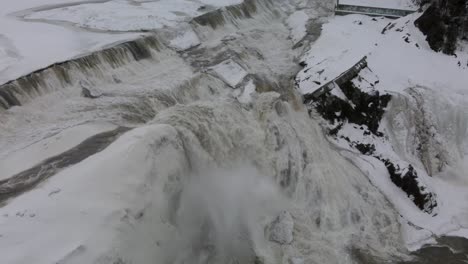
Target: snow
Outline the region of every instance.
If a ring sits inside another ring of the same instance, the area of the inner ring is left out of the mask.
[[[468,60],[468,55],[464,51],[457,58],[434,52],[429,48],[424,36],[413,24],[414,20],[421,14],[417,13],[397,20],[392,20],[384,18],[373,18],[359,15],[337,16],[323,26],[323,33],[307,53],[302,60],[307,62],[307,67],[299,73],[297,78],[300,82],[299,87],[303,94],[312,92],[321,86],[313,81],[317,81],[322,84],[335,78],[367,55],[368,66],[379,79],[378,87],[390,92],[400,92],[409,87],[417,85],[431,87],[437,89],[449,90],[456,94],[463,95],[468,92],[468,72],[466,67],[457,65],[459,60],[463,66]],[[390,23],[394,24],[391,29],[387,30],[382,34],[383,29]],[[409,43],[404,40],[408,37]]]
[[[0,160],[0,180],[5,179],[11,176],[35,165],[46,159],[57,155],[72,148],[91,136],[100,133],[111,130],[116,128],[116,126],[108,123],[90,123],[86,124],[80,125],[66,129],[59,133],[48,138],[42,140],[25,148],[18,150],[13,153],[9,153],[5,158]]]
[[[131,221],[138,216],[138,212],[145,201],[144,195],[149,171],[152,167],[152,162],[146,162],[150,154],[155,162],[165,164],[181,164],[175,161],[181,157],[171,145],[164,144],[164,140],[173,140],[176,131],[166,126],[156,125],[133,130],[124,135],[107,149],[64,171],[49,181],[46,186],[31,191],[0,209],[0,247],[2,251],[2,263],[58,263],[74,261],[73,257],[79,256],[81,262],[92,263],[97,255],[106,254],[120,243],[131,240],[131,236],[125,235],[125,229],[133,229]],[[155,156],[150,149],[153,144],[159,144],[164,155]],[[145,251],[147,254],[155,250],[154,241],[149,240],[147,246],[154,249]],[[149,235],[158,231],[153,229],[138,239],[150,239]],[[140,253],[146,248],[144,243],[139,246]],[[149,257],[142,254],[139,259]],[[155,198],[154,203],[162,202]],[[104,240],[106,246],[101,245]],[[118,254],[125,254],[122,250]]]
[[[198,10],[202,5],[209,4],[218,8],[226,5],[242,3],[242,0],[233,0],[215,1],[205,0],[196,2],[187,0],[139,1],[122,0],[108,1],[85,1],[65,0],[17,0],[1,4],[0,13],[0,84],[12,80],[36,70],[57,62],[63,61],[107,47],[112,44],[134,39],[140,37],[143,33],[125,31],[135,31],[159,29],[163,27],[175,27],[190,20],[193,16],[204,14]],[[186,32],[172,41],[176,49],[183,49],[195,45],[197,40],[191,32]],[[84,29],[78,28],[70,25],[75,25]]]
[[[370,52],[375,44],[375,36],[367,32],[378,32],[390,20],[383,19],[379,19],[379,21],[374,23],[370,22],[364,26],[357,25],[360,20],[367,20],[367,17],[353,16],[337,16],[328,23],[323,25],[323,31],[319,38],[301,60],[306,61],[307,65],[304,70],[298,74],[297,79],[300,80],[300,89],[303,94],[313,92],[322,85],[332,80],[351,67]]]
[[[24,17],[27,19],[40,19],[62,21],[70,22],[81,27],[109,31],[131,31],[159,29],[165,26],[172,27],[188,18],[202,14],[196,10],[202,5],[193,2],[184,0],[166,0],[154,2],[143,2],[137,5],[132,5],[128,0],[117,0],[100,3],[95,3],[83,4],[35,12]]]
[[[342,91],[341,89],[337,89],[337,87],[334,88],[336,89],[333,89],[330,91],[332,95],[336,96],[337,97],[344,100],[345,101],[349,101],[346,96]],[[352,103],[351,101],[350,103]]]
[[[243,0],[200,0],[200,2],[202,2],[204,4],[216,6],[223,6],[239,4],[243,2]]]
[[[280,244],[290,244],[293,240],[293,236],[294,222],[292,217],[290,213],[284,210],[271,224],[269,228],[270,235],[269,240]]]
[[[198,37],[194,31],[190,29],[187,29],[179,34],[173,39],[170,41],[169,45],[179,51],[183,51],[194,47],[200,45],[200,41]]]
[[[422,212],[408,199],[406,199],[406,194],[392,183],[384,165],[373,158],[361,155],[351,154],[346,156],[353,160],[369,177],[372,182],[381,189],[402,216],[401,221],[403,228],[403,235],[408,248],[414,250],[426,244],[431,242],[434,236],[450,235],[455,236],[462,236],[468,238],[466,230],[468,223],[468,197],[467,186],[458,185],[435,178],[423,177],[434,190],[437,195],[438,206],[439,210],[437,216],[431,216]]]
[[[64,4],[73,2],[75,1],[51,0],[19,0],[1,4],[0,15],[0,84],[58,61],[63,61],[87,52],[97,50],[109,44],[137,37],[139,36],[135,34],[107,34],[74,30],[70,28],[49,24],[23,21],[21,18],[15,16],[16,12],[49,4]],[[15,47],[14,53],[10,47]],[[5,50],[10,51],[5,53]]]
[[[229,85],[233,88],[234,88],[246,77],[248,73],[237,63],[231,59],[222,62],[216,65],[211,68],[217,76],[223,80]]]
[[[308,15],[303,11],[297,11],[290,15],[286,21],[287,24],[291,31],[291,37],[293,41],[294,45],[300,41],[306,36],[307,32],[307,23],[309,19]]]
[[[197,170],[206,165],[201,159],[224,164],[239,156],[261,168],[270,177],[286,171],[297,176],[293,192],[296,209],[280,217],[280,241],[294,244],[287,247],[301,250],[307,247],[315,250],[306,260],[325,264],[318,259],[331,257],[343,263],[350,258],[343,249],[352,243],[382,247],[399,243],[400,229],[395,223],[396,214],[383,196],[374,186],[379,186],[404,216],[402,221],[407,243],[411,245],[418,244],[432,234],[459,234],[466,234],[466,188],[437,178],[424,178],[426,184],[433,186],[441,204],[439,215],[433,218],[418,211],[401,190],[388,183],[388,175],[370,158],[351,153],[350,158],[362,163],[361,170],[366,168],[373,185],[356,168],[330,148],[317,121],[310,118],[305,109],[295,108],[275,93],[262,93],[257,100],[253,81],[246,82],[239,101],[255,103],[253,108],[222,103],[220,98],[207,97],[198,90],[225,87],[202,79],[200,87],[188,86],[192,96],[205,101],[194,103],[184,97],[176,99],[178,105],[165,109],[157,105],[149,109],[160,113],[151,123],[169,123],[177,125],[177,129],[168,125],[144,125],[125,134],[104,150],[58,173],[36,188],[10,201],[0,209],[0,247],[4,263],[92,263],[104,261],[111,263],[127,262],[123,256],[135,263],[152,263],[162,255],[161,240],[169,242],[183,230],[194,227],[196,239],[183,241],[190,249],[200,245],[199,228],[190,217],[197,216],[206,221],[204,211],[213,212],[221,227],[231,227],[249,211],[249,223],[258,224],[265,206],[284,207],[270,197],[281,198],[276,191],[265,197],[261,194],[272,185],[262,185],[248,172],[224,177],[218,172],[206,178],[192,190],[194,195],[182,195],[186,210],[176,210],[171,199],[178,200],[183,179],[189,167]],[[329,26],[339,20],[334,41],[319,40],[316,45],[322,45],[310,58],[310,73],[316,74],[322,66],[313,55],[320,54],[319,62],[326,58],[330,71],[320,73],[329,80],[346,69],[341,63],[352,65],[366,53],[376,69],[381,62],[372,57],[382,51],[372,50],[375,38],[384,47],[388,37],[378,35],[389,20],[376,21],[362,17],[350,16],[331,20]],[[7,40],[25,45],[18,50],[19,57],[41,52],[30,68],[58,59],[90,51],[89,47],[98,48],[115,35],[116,39],[139,35],[98,33],[47,24],[20,21],[26,31],[6,34]],[[120,84],[109,84],[103,88],[118,94],[148,96],[147,90],[166,89],[170,97],[181,93],[170,94],[171,88],[192,74],[189,67],[175,57],[143,72],[136,68],[134,78]],[[113,126],[89,124],[67,130],[19,151],[8,158],[11,163],[7,177],[25,165],[31,165],[74,146],[89,136]],[[123,5],[123,1],[108,2],[120,16],[129,7],[129,20],[112,21],[106,9],[91,19],[89,25],[106,28],[139,29],[135,25],[157,28],[159,24],[155,22],[149,26],[139,20],[137,15],[150,16],[148,11],[143,9],[155,5],[176,3],[163,1],[143,3],[137,8]],[[109,114],[112,109],[100,106],[108,104],[124,109],[128,104],[115,104],[116,98],[105,98],[87,113],[83,109],[93,101],[70,99],[63,95],[61,102],[51,101],[63,108],[40,108],[46,115],[57,109],[69,110],[77,115],[58,112],[57,126],[78,115]],[[293,61],[283,47],[289,47],[278,41],[265,49],[265,64],[254,65],[275,74],[289,68]],[[247,75],[243,61],[226,60],[211,68],[212,72],[233,87],[239,87]],[[271,33],[260,33],[251,27],[243,31],[253,34],[259,47],[272,36],[286,39],[288,30],[274,26]],[[182,32],[170,42],[175,49],[182,50],[198,44],[191,32]],[[230,239],[251,230],[240,222],[242,229],[221,228],[222,242],[231,245]],[[163,12],[154,14],[163,18],[160,24],[175,25],[188,18],[182,15]],[[255,232],[257,240],[250,240],[261,253],[268,254],[263,246],[264,232],[263,226]],[[354,18],[362,19],[366,25],[376,22],[375,30],[358,30],[362,25],[352,23]],[[401,92],[406,81],[398,79],[384,84],[397,84],[387,89]],[[79,23],[87,23],[83,16],[93,11],[86,7],[84,13],[69,15]],[[188,218],[171,223],[170,215],[181,213]],[[102,36],[98,42],[82,43],[83,37]],[[411,73],[412,67],[408,66],[388,73],[400,78],[408,78],[394,73],[405,70]],[[423,227],[423,232],[404,224],[408,219]],[[343,131],[359,139],[356,128],[346,127]],[[206,4],[234,3],[235,1],[201,1]],[[371,72],[380,79],[388,69]],[[16,10],[31,8],[20,0]],[[336,59],[334,50],[349,48]],[[186,252],[174,247],[180,260]],[[358,223],[350,223],[354,212],[359,218]],[[32,49],[33,36],[41,45]],[[299,255],[292,263],[306,263]],[[27,56],[20,63],[32,62],[31,56]],[[293,235],[294,228],[301,240],[295,241]],[[30,32],[32,25],[37,25],[38,33]],[[322,228],[316,228],[317,219],[323,223]],[[201,201],[192,201],[192,197],[202,197]],[[357,40],[360,34],[369,38]],[[187,222],[174,230],[174,225]],[[325,30],[325,37],[334,35]],[[420,49],[427,49],[421,40]],[[385,53],[396,47],[388,46]],[[22,158],[29,160],[21,165]],[[284,252],[277,250],[273,256]],[[78,6],[69,6],[74,11]],[[134,100],[136,106],[142,102]],[[337,91],[332,93],[343,96]]]
[[[468,55],[462,44],[456,56],[450,56],[432,51],[425,40],[425,36],[414,26],[414,21],[421,13],[417,13],[395,20],[357,15],[336,16],[323,26],[322,35],[301,60],[308,65],[296,76],[300,91],[304,94],[313,92],[322,84],[333,79],[359,61],[362,57],[367,56],[368,68],[363,70],[353,82],[358,87],[365,91],[377,90],[398,96],[409,97],[408,88],[417,88],[428,92],[422,95],[425,102],[423,112],[425,116],[414,116],[405,104],[395,106],[388,111],[401,111],[409,116],[401,129],[396,129],[397,116],[385,122],[392,123],[394,127],[388,127],[384,124],[381,129],[388,138],[383,140],[364,136],[358,126],[345,124],[339,135],[348,137],[353,141],[375,144],[377,153],[382,153],[399,162],[410,163],[416,166],[420,182],[437,196],[437,215],[433,216],[420,211],[402,191],[392,183],[384,165],[375,158],[364,156],[351,149],[345,140],[337,139],[335,143],[343,149],[342,153],[360,167],[374,184],[385,194],[402,216],[401,220],[405,242],[410,249],[416,249],[424,244],[433,241],[432,237],[447,234],[467,237],[466,227],[468,222],[468,177],[466,173],[466,166],[460,165],[466,162],[467,122],[468,66]],[[433,124],[431,132],[437,142],[448,149],[450,165],[443,172],[428,176],[421,161],[417,161],[413,150],[417,146],[411,146],[409,141],[414,135],[415,118],[424,118],[426,123]],[[340,98],[344,96],[337,88],[331,92]]]
[[[253,100],[252,96],[256,91],[256,87],[253,80],[250,80],[246,85],[244,88],[243,92],[238,96],[238,100],[242,103],[249,103]]]
[[[416,10],[417,8],[415,4],[412,0],[340,0],[339,2],[340,4],[353,5],[364,6],[377,7],[386,8],[399,9],[412,10]]]

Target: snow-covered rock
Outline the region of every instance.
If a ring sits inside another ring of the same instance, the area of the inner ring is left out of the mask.
[[[243,103],[250,103],[252,100],[252,96],[255,94],[256,90],[255,92],[256,87],[254,82],[255,81],[252,80],[248,81],[244,88],[242,92],[238,97],[238,100]]]
[[[170,46],[174,48],[179,51],[183,51],[197,46],[200,45],[200,41],[198,37],[195,32],[191,29],[188,29],[176,35],[170,42]]]
[[[82,96],[86,98],[94,99],[98,98],[102,96],[102,92],[101,92],[97,89],[82,81],[80,84],[82,91]]]
[[[268,228],[269,238],[270,241],[275,242],[281,244],[288,244],[292,243],[293,239],[294,220],[289,212],[283,211],[270,225]]]
[[[212,69],[216,76],[220,78],[233,88],[237,88],[235,87],[243,81],[243,80],[248,74],[244,68],[238,64],[238,63],[231,59],[222,62],[210,68]]]
[[[294,44],[298,43],[300,41],[305,37],[307,33],[307,29],[306,26],[309,19],[308,15],[303,11],[295,11],[286,21],[286,22],[291,31],[291,38]]]

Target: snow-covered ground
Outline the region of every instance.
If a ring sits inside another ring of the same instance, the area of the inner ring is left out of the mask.
[[[429,47],[423,35],[414,25],[414,21],[420,14],[415,14],[395,20],[357,15],[337,16],[324,25],[322,35],[302,59],[307,65],[298,75],[297,80],[300,91],[304,94],[313,92],[323,84],[332,80],[367,55],[368,68],[362,71],[353,83],[363,91],[371,93],[378,91],[391,94],[393,98],[382,123],[380,129],[386,136],[386,140],[363,135],[362,127],[346,123],[337,135],[350,141],[376,145],[376,151],[387,157],[416,165],[420,183],[436,194],[439,208],[435,216],[420,211],[406,195],[390,181],[390,177],[384,165],[376,159],[364,155],[356,154],[356,150],[349,150],[347,141],[337,138],[337,144],[347,150],[342,153],[355,162],[384,193],[402,215],[405,238],[410,247],[416,247],[430,240],[433,235],[454,234],[465,235],[468,227],[468,193],[467,154],[468,86],[468,54],[461,43],[457,56],[450,56],[432,51]],[[423,132],[421,123],[430,128],[430,139],[426,142],[419,138]],[[429,145],[431,149],[421,154],[421,150],[417,147],[418,143]],[[339,91],[332,90],[332,94],[347,101],[346,96]],[[435,165],[439,159],[445,165]],[[410,226],[408,222],[419,227]]]
[[[203,13],[197,10],[204,4],[185,0],[172,0],[141,2],[134,4],[126,0],[115,0],[101,3],[92,3],[76,5],[35,12],[24,17],[27,19],[37,19],[51,21],[61,21],[70,22],[78,26],[86,28],[107,31],[127,31],[150,30],[159,29],[165,27],[173,27],[185,20]]]
[[[323,26],[323,32],[320,38],[305,55],[302,60],[308,63],[307,69],[311,70],[299,72],[300,88],[302,93],[310,93],[347,70],[365,56],[373,73],[377,75],[380,82],[376,85],[383,90],[399,92],[411,86],[417,85],[435,88],[455,100],[468,92],[468,88],[464,85],[468,82],[468,55],[465,51],[458,54],[457,58],[434,52],[430,49],[423,34],[413,25],[413,21],[420,15],[418,13],[395,21],[383,18],[375,18],[357,15],[339,16],[334,17],[329,23]],[[312,76],[307,78],[302,76]],[[384,30],[388,26],[388,30]]]
[[[46,159],[62,153],[72,148],[91,136],[105,131],[109,131],[116,128],[116,126],[108,123],[90,123],[72,127],[64,130],[57,134],[21,149],[2,157],[0,161],[0,180],[6,179],[23,170],[28,167],[35,165]]]

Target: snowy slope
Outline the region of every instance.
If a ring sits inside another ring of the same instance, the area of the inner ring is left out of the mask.
[[[466,173],[467,151],[468,92],[468,53],[460,47],[456,57],[433,52],[426,43],[425,38],[413,24],[419,13],[396,20],[353,15],[333,18],[324,28],[322,35],[301,60],[307,65],[298,75],[296,81],[300,90],[303,94],[311,93],[328,81],[332,80],[359,61],[362,57],[367,56],[368,68],[365,69],[351,82],[362,91],[371,94],[379,93],[393,95],[379,128],[385,137],[381,138],[372,135],[361,126],[345,122],[332,139],[340,148],[346,149],[342,153],[357,164],[384,193],[402,215],[406,241],[410,247],[417,247],[435,235],[452,234],[465,235],[468,225],[468,174]],[[375,150],[363,150],[380,159],[391,160],[399,164],[412,164],[417,172],[419,185],[426,191],[432,192],[438,204],[435,216],[418,210],[411,199],[405,198],[405,193],[393,184],[383,163],[377,159],[361,154],[354,148],[359,144],[371,144]],[[333,90],[331,94],[346,101],[350,100],[340,91]],[[330,128],[336,128],[337,124],[330,123]]]

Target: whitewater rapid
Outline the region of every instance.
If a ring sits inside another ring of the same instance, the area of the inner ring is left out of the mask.
[[[209,263],[363,263],[370,259],[377,262],[405,259],[407,254],[401,235],[398,213],[384,196],[352,162],[342,156],[326,139],[318,116],[308,111],[295,87],[293,78],[299,70],[298,60],[308,43],[318,37],[319,31],[315,31],[299,45],[294,40],[285,20],[300,7],[301,11],[314,17],[309,28],[318,29],[332,9],[330,3],[315,2],[255,0],[232,8],[207,14],[190,22],[189,26],[201,41],[201,45],[183,51],[169,47],[166,31],[86,57],[54,66],[2,87],[15,92],[16,98],[4,96],[3,107],[0,111],[1,157],[6,170],[0,175],[3,206],[0,211],[0,252],[5,263]],[[94,99],[81,97],[82,80],[101,96]],[[21,163],[22,156],[42,164],[37,173],[28,169],[34,165]],[[103,148],[90,148],[96,134],[102,137]],[[287,215],[280,223],[281,228],[271,228],[279,215]],[[123,132],[108,139],[109,130]],[[77,138],[91,138],[80,144]],[[23,189],[14,192],[19,181]],[[280,237],[283,242],[273,241],[271,237]],[[70,161],[61,159],[66,152]]]

